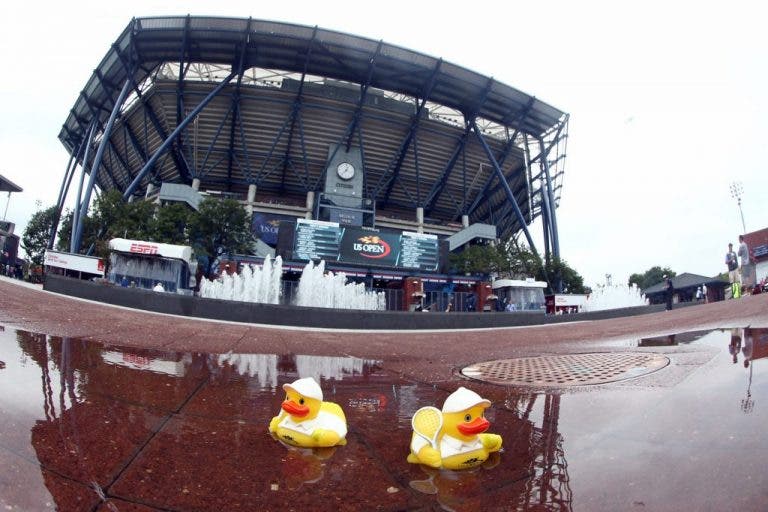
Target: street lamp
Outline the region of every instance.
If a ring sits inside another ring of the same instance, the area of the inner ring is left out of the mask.
[[[737,200],[738,207],[740,212],[743,230],[742,233],[746,233],[746,230],[743,213],[741,206],[741,199],[743,192],[743,185],[739,182],[731,182],[730,188],[731,196]]]

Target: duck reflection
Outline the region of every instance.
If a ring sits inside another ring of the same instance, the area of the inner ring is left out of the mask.
[[[499,452],[490,453],[488,458],[483,465],[473,469],[458,471],[445,470],[432,468],[424,465],[418,466],[426,474],[427,478],[419,480],[413,480],[409,483],[411,488],[419,492],[426,494],[436,495],[437,501],[444,510],[457,511],[476,511],[485,508],[484,492],[486,488],[486,483],[481,473],[497,466],[501,460]]]
[[[280,466],[281,470],[282,478],[288,490],[293,491],[299,490],[302,486],[319,482],[323,479],[325,471],[326,462],[333,456],[337,448],[336,446],[319,448],[304,448],[292,446],[282,442],[276,435],[272,434],[270,435],[286,448],[286,454],[281,460]]]

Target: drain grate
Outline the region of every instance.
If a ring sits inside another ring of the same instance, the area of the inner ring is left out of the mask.
[[[464,368],[460,372],[467,377],[496,384],[544,387],[557,387],[601,384],[638,377],[659,370],[669,364],[669,359],[663,355],[652,353],[588,353],[581,354],[555,355],[498,360],[478,363]]]

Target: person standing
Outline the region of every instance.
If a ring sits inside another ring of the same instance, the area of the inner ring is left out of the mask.
[[[738,261],[736,253],[733,250],[733,244],[728,242],[728,251],[725,257],[725,264],[727,265],[729,278],[729,282],[731,286],[731,298],[738,298],[739,294],[738,285],[739,278],[738,273]]]
[[[748,245],[746,243],[743,235],[739,235],[739,240],[740,243],[738,253],[740,261],[740,281],[742,294],[744,293],[749,294],[754,286],[753,274]]]
[[[668,311],[672,309],[672,305],[674,289],[671,277],[664,275],[665,285],[664,284],[666,303],[666,310]]]

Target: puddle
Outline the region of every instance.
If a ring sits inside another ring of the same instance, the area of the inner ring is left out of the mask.
[[[706,502],[720,509],[762,503],[768,478],[756,470],[746,482],[741,469],[763,467],[768,441],[759,433],[768,418],[768,329],[741,329],[675,336],[673,343],[638,340],[638,347],[665,350],[672,363],[655,373],[668,376],[684,366],[687,372],[672,385],[623,386],[592,393],[533,392],[464,380],[436,386],[403,378],[388,370],[387,361],[297,354],[213,354],[134,349],[77,339],[65,339],[7,328],[0,331],[0,503],[9,511],[47,508],[97,510],[123,509],[127,503],[143,510],[406,510],[625,509],[640,501],[651,509],[683,507],[702,508]],[[459,384],[469,387],[494,403],[487,413],[491,432],[501,434],[505,447],[481,467],[467,472],[438,471],[406,462],[414,412],[426,404],[438,407]],[[346,445],[328,449],[302,449],[285,446],[268,435],[267,426],[284,398],[282,384],[311,376],[320,383],[325,399],[341,405],[349,427]],[[708,469],[719,477],[716,497],[700,473]],[[708,355],[695,363],[683,358],[701,353]],[[679,493],[680,474],[686,483],[686,493]],[[735,461],[732,475],[723,461]]]

